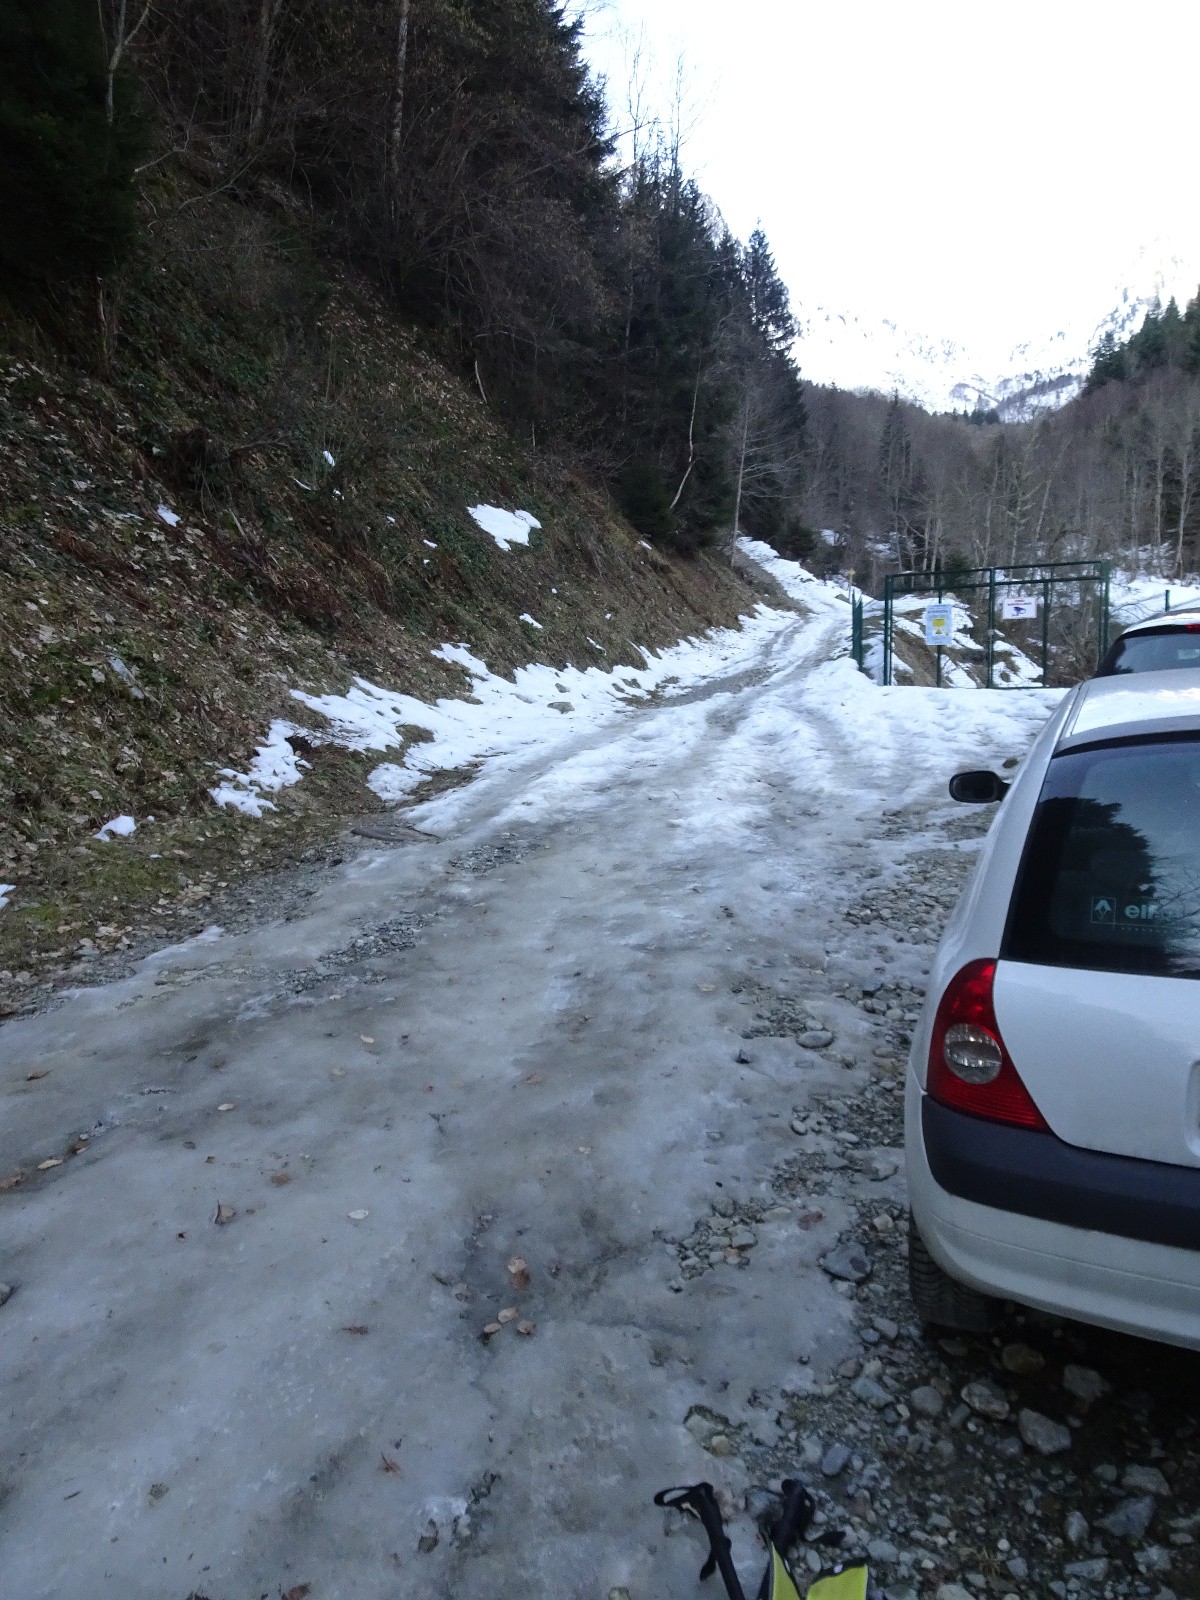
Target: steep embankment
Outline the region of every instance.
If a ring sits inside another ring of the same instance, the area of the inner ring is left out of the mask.
[[[723,561],[682,561],[645,546],[585,479],[505,432],[474,387],[446,369],[371,286],[314,255],[283,202],[271,217],[218,196],[187,210],[188,195],[160,196],[171,225],[149,229],[145,251],[108,312],[106,341],[97,351],[9,310],[0,355],[0,715],[0,886],[0,1012],[28,1004],[42,984],[88,974],[98,952],[140,949],[203,926],[210,896],[249,874],[278,866],[381,803],[363,782],[373,760],[330,744],[303,750],[313,769],[258,820],[215,806],[210,793],[225,766],[244,771],[273,718],[298,714],[291,692],[344,693],[356,675],[425,700],[472,691],[463,666],[430,653],[446,641],[465,643],[497,673],[534,659],[557,666],[644,664],[640,652],[736,619],[755,599]],[[467,513],[477,503],[528,511],[542,524],[526,545],[500,546]],[[117,847],[93,836],[117,815],[135,816],[139,829]]]

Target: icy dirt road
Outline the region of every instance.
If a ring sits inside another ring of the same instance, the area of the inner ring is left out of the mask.
[[[946,827],[945,779],[958,765],[1019,755],[1048,709],[1045,696],[874,689],[833,655],[846,620],[828,611],[806,619],[779,612],[754,668],[651,709],[629,709],[543,760],[532,753],[411,814],[437,838],[368,852],[325,879],[302,918],[164,951],[131,977],[0,1029],[0,1170],[33,1174],[0,1200],[0,1277],[16,1289],[0,1313],[0,1592],[6,1600],[276,1597],[640,1597],[695,1594],[700,1547],[649,1505],[656,1488],[709,1476],[726,1494],[743,1558],[754,1548],[746,1494],[807,1447],[797,1408],[829,1391],[875,1314],[904,1321],[884,1260],[899,1261],[899,1231],[878,1234],[878,1279],[854,1289],[817,1265],[862,1218],[903,1207],[896,1147],[899,1060],[929,952],[972,847]],[[837,1105],[873,1107],[859,1134],[837,1132]],[[863,989],[890,997],[867,1013]]]

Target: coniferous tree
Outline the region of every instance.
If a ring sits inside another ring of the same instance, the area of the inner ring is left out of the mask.
[[[110,269],[129,250],[136,229],[131,175],[141,144],[141,129],[132,111],[128,81],[116,78],[112,121],[106,112],[107,69],[97,11],[92,0],[6,0],[0,11],[0,244],[0,268],[13,275],[44,280]]]

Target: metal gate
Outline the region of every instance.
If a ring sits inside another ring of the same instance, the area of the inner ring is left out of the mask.
[[[1042,685],[1046,685],[1051,647],[1050,614],[1056,591],[1068,586],[1081,594],[1087,585],[1095,588],[1097,665],[1107,651],[1109,639],[1111,565],[1108,561],[1060,562],[933,572],[908,571],[890,575],[885,578],[883,642],[883,685],[892,685],[896,599],[925,593],[941,602],[946,594],[987,593],[985,687],[994,687],[997,604],[1011,590],[1036,592],[1040,600]],[[941,685],[943,647],[936,647],[937,683]],[[856,624],[861,652],[861,615]]]

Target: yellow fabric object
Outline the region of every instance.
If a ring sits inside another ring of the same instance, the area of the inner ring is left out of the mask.
[[[771,1580],[768,1590],[768,1600],[801,1600],[798,1592],[777,1549],[772,1546],[772,1557]]]
[[[866,1600],[867,1591],[868,1571],[865,1566],[855,1566],[844,1570],[840,1574],[819,1578],[808,1590],[807,1600]],[[773,1590],[773,1593],[791,1596],[797,1593],[790,1582],[786,1590]]]

